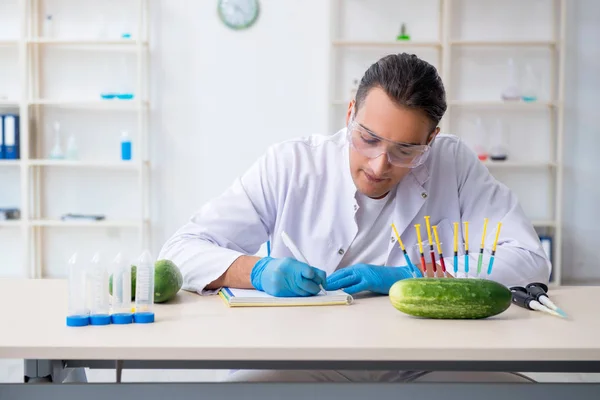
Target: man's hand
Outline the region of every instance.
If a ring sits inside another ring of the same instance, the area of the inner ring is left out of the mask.
[[[412,278],[412,269],[409,267],[395,267],[377,266],[366,264],[357,264],[340,269],[327,278],[326,290],[337,290],[341,289],[350,295],[363,291],[370,291],[383,294],[388,294],[391,286],[397,281],[408,278]],[[423,277],[420,273],[416,276]]]
[[[266,257],[259,260],[253,267],[250,278],[252,284],[256,289],[278,297],[296,297],[316,295],[321,291],[319,285],[324,285],[326,280],[326,273],[322,270],[315,268],[291,258],[274,258]]]

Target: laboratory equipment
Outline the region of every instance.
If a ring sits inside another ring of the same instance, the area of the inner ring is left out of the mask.
[[[541,311],[555,316],[561,317],[563,316],[554,311],[537,301],[534,297],[530,295],[524,287],[516,286],[510,288],[512,295],[512,302],[517,305],[525,309]]]
[[[74,160],[78,159],[78,149],[76,144],[75,137],[72,133],[69,137],[67,144],[66,158],[70,160]]]
[[[21,216],[21,213],[19,208],[0,208],[0,220],[19,220]]]
[[[453,248],[453,266],[454,276],[457,277],[458,275],[458,229],[459,223],[455,221],[454,226]]]
[[[503,161],[507,160],[508,156],[508,137],[507,128],[505,124],[501,119],[497,119],[494,129],[491,136],[491,143],[489,157],[494,161]]]
[[[484,218],[484,224],[483,228],[482,237],[479,254],[478,258],[477,273],[477,277],[479,277],[481,270],[482,266],[484,249],[486,232],[488,222],[488,218]]]
[[[423,249],[423,245],[421,237],[420,226],[420,224],[415,224],[416,235],[417,235],[419,251],[420,255],[420,259],[424,276],[427,277],[427,268],[424,255]]]
[[[50,158],[53,159],[62,159],[64,158],[64,154],[61,146],[60,129],[60,123],[56,121],[53,126],[54,130],[54,144],[51,150],[50,154]]]
[[[134,98],[134,95],[131,82],[133,74],[131,72],[131,67],[130,63],[128,63],[126,54],[124,55],[121,62],[122,64],[122,69],[121,82],[119,90],[116,95],[117,98],[123,100],[130,100]]]
[[[108,285],[109,281],[108,273],[106,265],[97,252],[93,257],[87,270],[88,297],[90,314],[90,325],[109,325],[111,320],[110,314],[109,295],[109,289]]]
[[[430,216],[425,216],[424,218],[426,222],[426,228],[428,239],[430,251],[430,254],[432,265],[434,276],[437,276],[437,268],[435,260],[434,245],[433,241],[432,240],[431,229],[430,220]]]
[[[131,160],[132,158],[132,145],[129,133],[129,132],[125,130],[121,132],[121,159],[124,160]]]
[[[495,257],[495,254],[500,231],[502,223],[500,221],[497,226],[496,234],[493,245],[491,255],[488,266],[487,275],[491,275],[492,270]]]
[[[503,89],[501,94],[501,98],[505,101],[516,101],[521,99],[521,94],[519,89],[517,69],[513,58],[509,58],[507,64],[507,72],[506,81]]]
[[[68,312],[66,320],[67,326],[85,326],[89,324],[89,309],[87,308],[86,287],[86,269],[78,263],[78,256],[75,252],[68,261]]]
[[[133,322],[132,301],[131,264],[125,258],[122,253],[118,253],[112,263],[112,283],[111,322],[114,324],[128,324]]]
[[[524,79],[522,85],[522,100],[526,102],[535,102],[538,98],[538,93],[539,89],[538,84],[538,79],[535,74],[531,65],[527,64],[525,68],[525,72]]]
[[[527,284],[526,288],[529,294],[535,298],[539,302],[549,308],[557,312],[566,318],[566,313],[552,302],[547,295],[548,289],[547,285],[537,282]]]
[[[299,249],[287,234],[285,231],[281,231],[281,236],[284,244],[291,252],[295,259],[305,264],[310,265],[306,258],[304,256]],[[327,294],[321,283],[320,288],[323,294]]]
[[[3,141],[4,151],[4,158],[6,159],[15,160],[20,158],[19,133],[19,115],[8,114],[3,116],[3,131],[4,137]]]
[[[136,270],[135,310],[133,317],[135,323],[152,323],[155,319],[153,308],[154,300],[154,261],[149,251],[145,250],[137,259]]]
[[[436,245],[437,243],[437,249],[439,254],[441,267],[442,267],[442,271],[444,275],[444,277],[447,277],[447,273],[442,251],[441,242],[440,243],[436,224],[435,226],[434,224],[433,229],[434,234]]]
[[[65,221],[72,220],[86,220],[97,221],[104,220],[106,216],[102,215],[80,214],[68,213],[61,216],[61,220]]]
[[[405,247],[394,223],[391,224],[391,225],[400,247],[403,252],[404,257],[407,263],[407,264],[410,268],[411,269],[413,278],[416,278],[418,274],[417,273],[417,269],[411,261],[409,256],[408,255]]]
[[[410,40],[410,36],[407,32],[406,24],[402,22],[401,26],[400,31],[396,38],[398,40]]]
[[[468,277],[469,269],[469,243],[468,228],[469,222],[467,221],[463,222],[464,226],[464,230],[465,240],[464,245],[465,253],[464,258],[465,256],[465,273],[466,277]]]

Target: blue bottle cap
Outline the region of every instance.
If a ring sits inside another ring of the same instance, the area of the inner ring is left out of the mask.
[[[137,323],[151,323],[155,320],[153,312],[141,312],[139,313],[134,313],[134,322]]]
[[[119,314],[115,314],[111,315],[111,322],[114,324],[128,324],[133,322],[133,317],[131,313],[117,313]]]
[[[71,316],[67,316],[66,321],[67,326],[75,327],[88,326],[90,321],[88,316],[86,315],[69,315]]]
[[[111,320],[111,319],[110,315],[106,314],[95,314],[90,316],[90,324],[93,325],[106,325],[110,324]]]

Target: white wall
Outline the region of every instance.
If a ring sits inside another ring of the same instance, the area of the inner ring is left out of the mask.
[[[597,40],[600,36],[600,3],[596,0],[579,0],[570,2],[567,61],[566,112],[565,186],[564,191],[565,195],[564,218],[565,222],[564,237],[564,274],[566,279],[581,281],[600,278],[600,264],[598,260],[598,239],[600,235],[600,186],[597,181],[600,170],[600,158],[597,153],[600,148],[600,128],[598,124],[598,109],[600,102],[600,47]]]
[[[327,123],[327,102],[328,78],[327,74],[329,14],[328,2],[321,0],[261,0],[261,14],[256,25],[245,32],[234,32],[220,23],[216,14],[216,2],[189,0],[176,1],[156,1],[154,5],[156,50],[153,57],[154,87],[156,110],[153,131],[154,167],[153,172],[155,188],[154,210],[157,226],[154,232],[154,243],[158,247],[203,203],[221,192],[273,143],[300,135],[324,131]]]

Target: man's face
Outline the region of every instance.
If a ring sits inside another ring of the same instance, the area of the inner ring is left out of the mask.
[[[381,88],[374,87],[370,90],[353,119],[361,125],[381,138],[392,142],[419,144],[428,144],[439,131],[439,127],[431,132],[431,122],[422,111],[407,109],[393,102]],[[410,172],[409,168],[396,166],[389,163],[386,152],[377,157],[372,159],[362,155],[350,145],[350,167],[353,180],[358,190],[365,195],[372,198],[380,198],[384,196],[391,190]],[[353,103],[351,103],[348,110],[346,124],[350,122]]]

